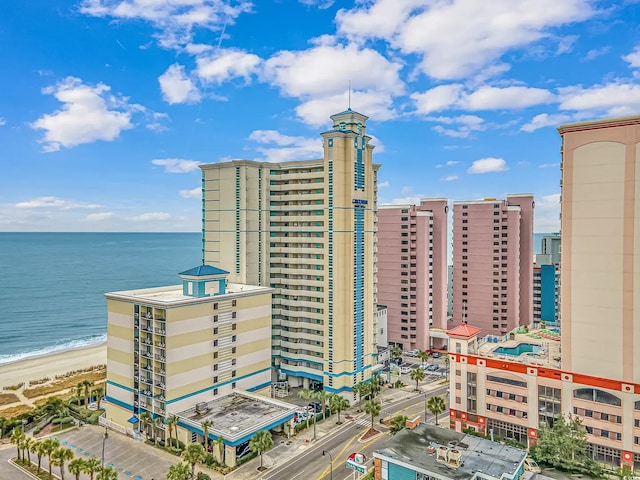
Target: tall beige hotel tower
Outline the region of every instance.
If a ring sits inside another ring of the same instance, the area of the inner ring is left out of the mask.
[[[349,109],[332,116],[333,128],[321,134],[325,153],[322,159],[274,163],[240,160],[203,165],[203,259],[205,264],[217,265],[229,271],[230,282],[273,287],[272,357],[275,377],[279,380],[287,379],[290,385],[320,388],[333,393],[350,392],[353,385],[370,377],[372,368],[376,363],[374,333],[372,325],[375,308],[377,171],[379,166],[372,163],[373,148],[366,133],[366,116]]]

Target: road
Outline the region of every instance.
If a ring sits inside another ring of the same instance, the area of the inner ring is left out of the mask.
[[[294,459],[271,469],[263,476],[261,480],[321,480],[330,478],[330,457],[322,455],[323,450],[329,452],[333,459],[333,479],[340,480],[351,478],[353,470],[348,470],[345,465],[347,457],[354,452],[364,453],[368,461],[368,467],[371,468],[372,456],[373,451],[385,445],[391,438],[386,432],[386,427],[382,426],[377,419],[376,428],[385,432],[378,436],[364,443],[358,442],[358,438],[370,427],[370,418],[364,413],[358,416],[355,421],[348,421],[333,434],[321,439],[308,450]],[[415,397],[384,405],[383,412],[379,418],[405,415],[411,419],[424,414],[424,394],[416,394]],[[429,396],[442,395],[449,386],[445,385],[429,392]],[[433,417],[429,413],[428,422]],[[445,415],[439,418],[449,418]]]

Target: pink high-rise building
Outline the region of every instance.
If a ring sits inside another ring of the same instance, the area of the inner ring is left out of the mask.
[[[442,334],[447,322],[447,221],[448,199],[422,199],[419,205],[384,205],[378,207],[377,291],[379,304],[388,306],[387,331],[389,344],[401,346],[404,350],[437,348],[446,344]],[[440,329],[439,338],[430,339],[430,327]]]
[[[491,334],[502,335],[521,325],[531,325],[533,317],[533,214],[534,202],[532,194],[508,195],[506,200],[486,199],[480,201],[454,202],[453,253],[453,325],[469,323],[482,329],[482,335]]]

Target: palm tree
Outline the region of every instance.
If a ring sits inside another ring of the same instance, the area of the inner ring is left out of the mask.
[[[158,446],[158,430],[160,427],[163,421],[161,417],[157,417],[152,420],[152,422],[154,441],[155,445]]]
[[[182,455],[183,459],[189,464],[191,465],[191,476],[194,477],[195,475],[195,465],[200,462],[203,462],[206,458],[206,453],[203,446],[199,443],[190,443],[185,449]]]
[[[438,425],[438,415],[442,413],[446,410],[446,406],[444,401],[442,397],[438,396],[430,397],[427,402],[427,406],[429,411],[435,416],[436,420],[436,425]]]
[[[99,386],[94,389],[93,390],[92,395],[96,397],[97,407],[99,410],[101,403],[102,397],[104,393],[104,388],[100,386]]]
[[[209,428],[213,426],[213,422],[209,420],[204,420],[201,424],[205,441],[205,449],[208,454],[209,450],[209,437],[208,439]]]
[[[419,351],[417,355],[417,356],[420,360],[422,364],[426,364],[427,363],[430,356],[428,352],[426,351]]]
[[[220,462],[223,466],[225,463],[225,451],[224,438],[220,435],[216,443],[217,444],[219,451]]]
[[[46,455],[46,446],[44,445],[44,441],[38,441],[36,444],[36,450],[35,452],[37,456],[38,460],[38,473],[41,469],[41,461],[42,457]]]
[[[364,397],[369,394],[370,387],[368,383],[361,382],[355,385],[354,384],[353,390],[358,396],[358,410],[360,410],[361,403],[363,398]]]
[[[182,462],[170,466],[167,475],[167,480],[188,480],[190,473],[189,464]]]
[[[152,421],[152,417],[150,413],[146,411],[145,411],[139,415],[139,419],[142,426],[142,429],[146,436],[147,434],[148,436],[147,428]]]
[[[85,401],[85,407],[87,407],[89,403],[90,397],[90,392],[92,385],[93,387],[93,382],[92,382],[88,380],[84,380],[81,384],[82,385],[84,389]]]
[[[326,418],[326,403],[329,397],[329,393],[323,390],[319,390],[321,391],[314,392],[312,398],[321,402],[322,408],[323,420],[327,419]]]
[[[410,378],[415,381],[416,381],[416,391],[419,391],[419,382],[425,379],[425,371],[421,368],[417,368],[413,370],[412,370],[410,374]]]
[[[378,371],[372,373],[371,380],[369,384],[369,392],[371,395],[371,399],[374,399],[376,394],[377,393],[381,390],[380,381],[380,375]]]
[[[53,464],[60,467],[61,480],[64,480],[65,466],[65,462],[70,461],[74,458],[74,452],[69,448],[58,448],[51,454],[51,458],[53,462]]]
[[[31,462],[30,453],[33,451],[32,448],[35,445],[36,441],[33,437],[27,436],[25,436],[23,440],[22,446],[25,451],[26,451],[28,460],[28,463],[31,464]],[[23,454],[23,460],[24,458],[24,452]]]
[[[44,454],[48,456],[48,467],[49,479],[53,478],[52,477],[51,466],[52,468],[52,455],[54,451],[60,447],[60,441],[54,438],[47,438],[43,443]]]
[[[83,395],[84,387],[83,382],[80,382],[76,385],[75,390],[77,399],[78,407],[80,404],[80,399],[81,399]]]
[[[313,398],[314,392],[308,388],[304,388],[298,392],[298,397],[306,401],[308,401],[312,399]],[[306,421],[307,419],[307,428],[309,428],[309,415],[307,411]]]
[[[373,430],[374,424],[374,418],[380,414],[381,410],[381,405],[379,401],[374,400],[370,400],[366,402],[365,407],[365,411],[366,413],[371,415],[371,427]]]
[[[392,349],[391,353],[392,357],[396,359],[400,359],[402,358],[403,350],[398,346],[394,346]]]
[[[20,429],[16,428],[15,427],[11,435],[10,440],[11,443],[16,445],[17,451],[17,456],[18,460],[21,460],[21,456],[20,452],[21,452],[20,444],[24,435]]]
[[[398,415],[392,419],[390,429],[391,433],[395,435],[397,433],[405,428],[408,417],[404,415]]]
[[[80,480],[80,474],[84,472],[84,467],[85,461],[81,458],[76,458],[69,462],[68,469],[71,474],[75,475],[75,480]]]
[[[263,430],[257,432],[254,437],[250,439],[249,445],[250,451],[260,454],[260,470],[264,469],[263,468],[263,453],[267,450],[273,446],[273,440],[270,432]]]
[[[333,394],[330,398],[330,407],[332,411],[336,410],[338,414],[338,419],[337,424],[341,424],[340,417],[340,412],[345,409],[349,407],[349,401],[343,397],[337,394]]]
[[[117,471],[110,467],[104,467],[99,471],[97,476],[97,480],[118,480],[118,475]]]
[[[38,451],[40,447],[41,442],[37,440],[33,437],[29,447],[29,452],[38,455]],[[30,455],[29,456],[29,463],[31,463]]]
[[[95,472],[98,472],[101,468],[101,462],[96,458],[92,457],[84,461],[83,472],[90,475],[90,480],[94,480],[94,476]]]

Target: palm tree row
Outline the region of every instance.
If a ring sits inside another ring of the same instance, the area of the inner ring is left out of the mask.
[[[57,466],[60,470],[60,479],[65,480],[66,467],[71,474],[75,476],[76,480],[79,480],[81,472],[89,475],[92,480],[97,472],[97,480],[117,480],[117,472],[109,467],[102,468],[99,460],[95,458],[84,459],[80,458],[74,458],[74,453],[72,449],[61,446],[59,440],[52,438],[48,438],[41,440],[37,440],[32,437],[26,435],[16,428],[12,434],[10,439],[11,443],[16,444],[18,461],[27,464],[31,464],[31,452],[37,457],[37,466],[38,472],[42,470],[41,463],[43,457],[47,457],[48,461],[48,475],[50,480],[52,477],[52,466]],[[27,456],[25,459],[25,452]]]
[[[307,388],[304,388],[298,392],[298,396],[306,401],[315,400],[322,402],[322,410],[323,420],[326,419],[326,407],[328,403],[330,413],[336,411],[338,414],[338,419],[337,423],[340,424],[340,413],[350,406],[349,401],[340,395],[329,393],[325,391],[321,391],[315,392]],[[307,429],[309,426],[309,422],[310,418],[307,414]]]

